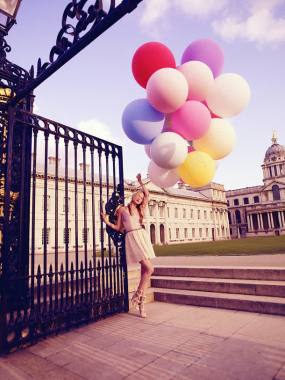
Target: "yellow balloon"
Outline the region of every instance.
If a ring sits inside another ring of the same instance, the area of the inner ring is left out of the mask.
[[[193,151],[188,154],[186,160],[178,167],[178,171],[181,178],[184,182],[194,188],[202,187],[206,185],[211,182],[213,178],[215,173],[215,169],[216,165],[214,160],[206,153],[197,151]]]
[[[236,141],[236,136],[235,131],[231,124],[227,120],[217,118],[213,118],[211,122],[210,127],[204,135],[199,139],[193,141],[193,145],[196,150],[205,152],[209,154],[214,160],[218,160],[228,155],[233,149],[235,145]]]

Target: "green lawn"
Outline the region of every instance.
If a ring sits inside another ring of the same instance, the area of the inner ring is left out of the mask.
[[[182,256],[211,255],[215,256],[222,255],[250,255],[265,254],[284,253],[284,261],[285,259],[285,236],[274,237],[261,237],[232,240],[209,242],[203,242],[157,246],[153,247],[157,256]]]

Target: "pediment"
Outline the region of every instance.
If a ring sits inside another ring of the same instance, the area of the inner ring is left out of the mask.
[[[271,181],[265,185],[261,188],[261,191],[271,190],[273,185],[277,185],[281,188],[285,187],[285,178],[284,181],[280,180],[277,180],[275,179]]]

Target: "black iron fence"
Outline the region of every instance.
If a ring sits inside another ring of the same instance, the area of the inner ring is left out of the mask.
[[[124,239],[108,235],[100,217],[101,209],[115,209],[116,204],[124,199],[122,151],[121,147],[93,136],[20,109],[9,108],[9,111],[2,111],[0,121],[1,125],[0,158],[0,270],[0,351],[8,351],[22,344],[35,341],[40,337],[115,313],[128,310],[127,275],[124,246]]]

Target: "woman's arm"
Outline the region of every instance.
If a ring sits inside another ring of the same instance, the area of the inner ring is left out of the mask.
[[[143,208],[144,206],[145,208],[148,203],[149,197],[149,192],[148,190],[144,185],[141,179],[141,175],[139,172],[136,177],[139,183],[144,194],[144,198],[142,204]]]
[[[109,216],[107,214],[101,213],[101,216],[106,225],[107,225],[113,229],[117,231],[120,231],[122,227],[121,224],[122,224],[121,207],[117,212],[118,217],[117,220],[116,224],[111,223],[109,220]]]

